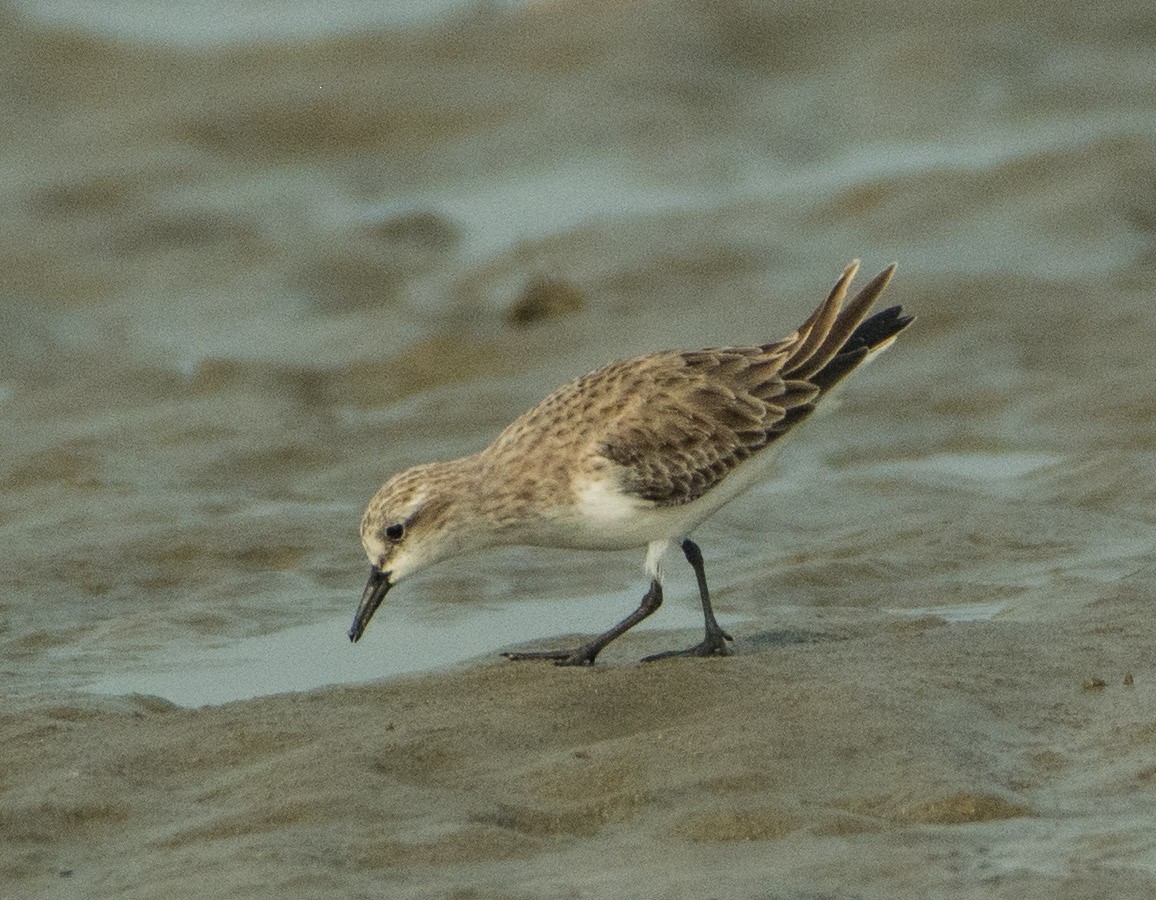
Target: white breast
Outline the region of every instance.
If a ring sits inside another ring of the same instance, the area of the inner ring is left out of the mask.
[[[642,546],[654,541],[679,539],[685,536],[720,507],[764,477],[771,461],[771,452],[765,451],[741,465],[704,496],[693,502],[681,506],[663,507],[620,490],[612,471],[598,476],[585,476],[573,485],[574,507],[557,509],[548,527],[541,529],[531,541],[542,545],[597,549],[622,549]]]

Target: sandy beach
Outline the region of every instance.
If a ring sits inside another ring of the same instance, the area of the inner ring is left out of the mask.
[[[578,1],[450,10],[437,20],[398,24],[351,0],[327,23],[290,0],[238,22],[158,23],[159,5],[113,0],[74,15],[30,1],[0,5],[0,204],[0,698],[0,898],[392,897],[409,898],[1129,898],[1156,894],[1156,354],[1156,13],[1140,2],[1106,11],[1065,3],[1042,15],[1033,4],[854,2],[834,14],[794,3]],[[898,343],[783,447],[778,476],[722,510],[696,533],[735,656],[638,664],[640,657],[697,639],[697,599],[691,571],[673,559],[664,609],[583,670],[501,660],[499,651],[602,630],[634,606],[646,587],[640,555],[512,549],[450,562],[394,590],[356,647],[344,635],[368,570],[356,533],[362,507],[385,477],[411,464],[475,451],[554,387],[607,361],[647,351],[769,341],[794,329],[854,257],[871,273],[899,261],[887,298],[919,316]]]

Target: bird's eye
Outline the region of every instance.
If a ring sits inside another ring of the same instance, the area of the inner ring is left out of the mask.
[[[390,541],[397,542],[404,536],[404,525],[401,523],[396,523],[387,527],[385,531],[385,535]]]

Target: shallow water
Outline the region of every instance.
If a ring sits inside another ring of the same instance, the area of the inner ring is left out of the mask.
[[[475,450],[554,385],[608,359],[658,348],[762,340],[790,329],[853,255],[870,270],[898,257],[902,269],[889,298],[916,311],[920,323],[784,455],[781,481],[738,503],[702,532],[720,607],[773,622],[775,604],[926,609],[929,589],[948,605],[1017,602],[1017,616],[1056,575],[1110,582],[1148,545],[1152,492],[1112,473],[1145,469],[1154,417],[1141,377],[1120,388],[1107,359],[1145,360],[1154,323],[1145,291],[1153,260],[1152,191],[1123,177],[1151,162],[1150,67],[1128,46],[1075,77],[1062,68],[999,78],[1010,95],[975,93],[951,121],[925,117],[927,97],[896,105],[923,46],[920,29],[879,36],[876,54],[848,60],[865,74],[850,97],[818,91],[856,138],[819,144],[820,118],[784,116],[796,88],[726,54],[743,13],[727,6],[699,32],[702,83],[635,135],[607,123],[578,134],[567,129],[568,102],[617,102],[615,74],[563,56],[545,77],[535,63],[574,24],[545,17],[519,62],[480,49],[506,26],[501,16],[479,19],[478,48],[463,51],[446,32],[331,38],[325,53],[240,45],[221,56],[193,29],[194,50],[93,43],[80,97],[67,39],[14,19],[9,44],[38,48],[56,97],[51,115],[33,104],[33,82],[18,81],[11,95],[26,124],[6,145],[16,213],[5,226],[6,358],[0,369],[8,469],[0,518],[13,558],[3,612],[13,678],[42,690],[81,683],[199,702],[435,668],[527,638],[576,629],[571,608],[598,629],[635,593],[638,561],[630,553],[538,564],[530,552],[486,559],[470,591],[482,611],[443,624],[462,570],[414,586],[410,600],[433,613],[388,622],[389,652],[341,645],[364,565],[355,535],[360,506],[384,477],[409,463]],[[349,77],[398,81],[405,142],[376,122],[328,137],[312,130],[320,113],[299,87],[353,106]],[[503,313],[530,281],[543,275],[571,281],[586,301],[582,312],[523,331],[507,326]],[[656,78],[676,78],[677,66],[661,53],[668,23],[641,12],[650,40],[633,63]],[[436,69],[446,49],[475,55],[498,99],[479,98],[457,68]],[[691,625],[694,593],[682,589],[654,625]],[[282,663],[333,641],[333,656],[307,676]],[[936,577],[902,577],[922,554],[943,564]],[[613,55],[619,38],[609,23],[587,38]],[[270,84],[240,89],[235,72],[268,71]],[[84,152],[53,135],[97,133]],[[337,25],[288,17],[286,22],[320,34]],[[135,72],[136,98],[109,86]],[[238,113],[265,123],[250,132],[236,126]],[[702,103],[727,115],[721,131]],[[779,134],[755,152],[772,120]]]
[[[533,640],[536,646],[573,646],[562,638],[543,642],[542,636],[591,633],[613,624],[609,616],[621,617],[631,611],[613,597],[588,596],[549,601],[525,601],[507,606],[471,609],[446,621],[395,613],[379,624],[352,650],[344,633],[350,622],[336,619],[239,640],[217,647],[160,648],[135,660],[136,671],[118,672],[82,686],[84,690],[104,694],[152,694],[182,706],[217,704],[268,694],[307,690],[333,684],[360,682],[444,668],[476,658],[496,657],[499,652]],[[697,611],[677,608],[663,616],[663,627],[693,629],[701,624]],[[639,624],[641,632],[658,628],[654,621]],[[727,628],[735,618],[723,616],[719,621]],[[673,648],[682,637],[671,637]]]
[[[0,520],[12,558],[2,612],[13,684],[150,692],[191,704],[437,668],[528,638],[605,627],[636,593],[637,556],[506,554],[477,562],[463,599],[463,568],[429,577],[379,624],[385,650],[342,643],[364,565],[355,535],[360,506],[384,477],[409,463],[475,450],[554,385],[608,359],[660,347],[761,341],[789,330],[852,256],[874,269],[897,257],[902,268],[888,299],[911,307],[920,323],[783,456],[782,479],[728,508],[702,535],[720,606],[745,622],[773,621],[776,608],[915,609],[1003,609],[1023,618],[1054,578],[1109,582],[1149,547],[1154,492],[1119,472],[1147,472],[1154,414],[1142,376],[1120,385],[1113,361],[1150,367],[1153,190],[1128,174],[1151,170],[1152,60],[1127,41],[1079,71],[1050,56],[1012,65],[995,26],[979,26],[933,65],[922,25],[876,35],[872,53],[847,57],[844,88],[832,94],[804,54],[788,78],[740,39],[763,15],[743,7],[620,10],[596,27],[576,11],[530,12],[531,30],[493,11],[473,20],[473,39],[445,30],[339,35],[406,10],[345,4],[323,21],[287,4],[261,37],[329,35],[324,45],[245,45],[264,6],[224,23],[164,22],[165,47],[66,36],[9,14],[8,47],[44,68],[11,79],[8,105],[24,123],[4,144],[13,210],[4,227],[5,357],[0,369],[7,466]],[[508,326],[504,312],[535,277],[568,279],[585,299],[582,311],[523,331]],[[618,69],[588,65],[584,53],[618,54],[617,16],[645,34],[630,75],[684,86],[622,112]],[[36,10],[39,16],[141,41],[162,36],[141,3]],[[684,584],[653,625],[693,626],[693,590]],[[1038,41],[1074,60],[1092,52],[1061,25]],[[675,32],[696,49],[688,73],[664,49]],[[559,52],[575,27],[587,28],[586,51]],[[379,80],[398,86],[387,110],[374,113]],[[951,91],[961,92],[953,119],[931,111]],[[918,558],[938,561],[936,573],[904,577]],[[79,41],[92,58],[83,71],[71,63]],[[578,105],[591,110],[585,130],[571,128]],[[331,122],[316,98],[350,112]],[[521,55],[494,54],[503,33]]]
[[[277,0],[241,3],[221,2],[171,7],[157,5],[149,0],[92,0],[46,3],[41,0],[15,0],[14,7],[34,20],[62,27],[77,28],[119,39],[155,42],[202,48],[231,44],[245,45],[255,41],[300,40],[327,34],[355,31],[370,28],[419,26],[482,6],[475,0],[343,0],[317,8],[296,8]],[[487,0],[490,9],[521,6],[520,0]]]

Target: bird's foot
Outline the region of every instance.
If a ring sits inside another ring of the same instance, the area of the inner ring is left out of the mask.
[[[513,661],[530,660],[550,660],[559,666],[592,666],[598,653],[602,650],[602,645],[587,644],[577,648],[541,651],[509,652],[502,652],[502,656]]]
[[[716,631],[709,631],[699,644],[683,650],[667,651],[645,657],[641,662],[649,662],[670,657],[681,656],[705,657],[714,655],[723,656],[730,655],[732,651],[727,645],[727,641],[733,641],[733,637],[720,629]]]

